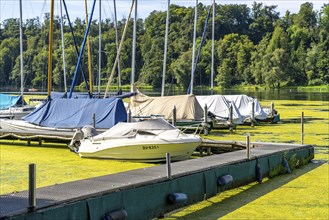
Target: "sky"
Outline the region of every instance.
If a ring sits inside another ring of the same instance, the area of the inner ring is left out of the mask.
[[[310,1],[296,0],[264,0],[260,1],[254,0],[216,0],[216,4],[246,4],[250,7],[254,2],[261,3],[265,5],[277,5],[277,10],[282,17],[288,9],[291,13],[298,13],[300,5],[306,2],[312,2],[315,10],[320,10],[324,3],[329,4],[329,0],[314,0]],[[23,20],[30,18],[34,18],[38,17],[42,19],[44,14],[50,11],[50,0],[22,0],[22,8]],[[167,0],[138,0],[137,13],[137,18],[146,18],[153,10],[162,11],[167,11]],[[1,24],[5,19],[12,18],[19,18],[19,0],[0,0],[0,18]],[[113,0],[96,0],[95,12],[92,18],[98,20],[99,16],[99,8],[101,8],[101,18],[114,20]],[[66,2],[70,17],[72,21],[77,17],[84,19],[85,17],[85,0],[66,0]],[[118,20],[128,17],[129,11],[131,4],[131,0],[116,0],[116,3]],[[170,3],[190,7],[195,7],[195,0],[170,0]],[[55,15],[60,15],[60,7],[59,0],[55,0],[55,6],[54,11]],[[212,4],[213,0],[198,0],[206,6]],[[87,0],[88,10],[89,15],[92,7],[93,0]],[[99,7],[99,1],[101,1],[101,7]]]

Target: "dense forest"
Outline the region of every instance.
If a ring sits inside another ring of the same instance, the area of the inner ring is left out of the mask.
[[[311,2],[302,4],[298,13],[293,14],[288,11],[283,15],[279,14],[276,6],[267,6],[255,2],[251,8],[244,4],[216,5],[215,30],[215,85],[224,88],[240,85],[257,85],[271,87],[306,85],[323,85],[329,83],[329,5],[324,5],[320,11],[315,11]],[[138,18],[136,47],[135,80],[137,85],[150,85],[157,88],[161,88],[164,54],[166,12],[154,11],[144,20]],[[191,79],[191,69],[194,14],[194,8],[175,5],[171,5],[168,44],[167,69],[165,81],[167,85],[175,85],[184,89],[188,87]],[[47,88],[47,79],[49,20],[49,14],[45,14],[42,24],[39,18],[28,19],[23,22],[24,60],[25,88]],[[0,87],[20,88],[20,65],[19,18],[3,20],[0,30]],[[99,36],[97,19],[92,21],[90,33],[91,57],[94,82],[98,82],[98,69],[101,68],[101,81],[102,86],[106,86],[116,55],[116,44],[115,23],[109,19],[104,19],[101,24],[102,28],[102,48],[101,67],[98,63],[98,46]],[[212,16],[210,16],[194,79],[195,86],[209,86],[211,70],[212,26]],[[63,90],[63,67],[61,41],[60,18],[56,17],[54,23],[53,64],[53,86]],[[129,24],[120,55],[121,84],[126,85],[130,84],[132,56],[133,19]],[[71,32],[66,17],[64,29],[65,55],[67,83],[71,84],[77,61],[77,56]],[[196,51],[198,51],[209,7],[200,3],[198,9]],[[86,22],[78,17],[72,24],[78,47],[81,45],[86,28]],[[122,19],[118,24],[118,31],[120,40],[127,19]],[[84,73],[88,72],[87,53],[84,53],[83,62]],[[84,81],[79,73],[78,85]],[[117,76],[113,85],[119,84]]]

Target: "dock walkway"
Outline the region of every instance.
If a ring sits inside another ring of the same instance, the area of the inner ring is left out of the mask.
[[[167,165],[163,164],[153,167],[141,169],[98,177],[38,188],[36,192],[36,205],[35,212],[28,213],[27,209],[28,203],[28,191],[24,191],[0,196],[0,219],[5,219],[9,218],[18,219],[39,219],[42,215],[44,219],[57,214],[61,219],[65,219],[69,216],[74,216],[85,219],[86,215],[90,219],[101,219],[105,212],[117,209],[125,208],[129,216],[133,219],[142,216],[148,219],[176,208],[176,206],[166,207],[166,197],[169,192],[186,191],[189,198],[189,204],[202,200],[201,198],[210,197],[218,193],[217,183],[210,183],[213,178],[215,182],[219,175],[230,172],[238,184],[250,182],[255,177],[254,170],[256,160],[261,162],[263,167],[262,173],[266,175],[271,164],[282,163],[282,155],[288,152],[292,154],[303,151],[303,156],[313,156],[314,150],[311,145],[261,143],[260,147],[251,149],[251,159],[246,159],[246,150],[241,150],[223,154],[220,154],[177,162],[171,164],[171,179],[167,179]],[[234,172],[243,172],[241,167],[248,167],[248,163],[252,163],[251,170],[239,176]],[[92,207],[97,198],[100,198],[101,201],[97,207],[97,214]],[[79,206],[80,211],[74,214],[68,214],[66,213],[76,211],[72,205]],[[185,183],[179,182],[181,178],[186,178]],[[277,162],[269,161],[276,156]],[[204,190],[202,186],[205,181],[207,185]],[[144,195],[146,191],[146,195],[141,198],[137,195]],[[105,200],[112,201],[105,205]],[[192,177],[194,178],[195,182],[190,182]],[[71,208],[64,208],[71,205]],[[201,195],[196,195],[200,191]],[[200,173],[202,177],[200,181]],[[139,193],[139,189],[143,190]]]

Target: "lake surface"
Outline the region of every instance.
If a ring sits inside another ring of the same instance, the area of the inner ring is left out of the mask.
[[[224,90],[218,90],[214,91],[214,94],[227,95],[233,95],[244,94],[253,97],[257,98],[259,100],[298,100],[321,101],[329,101],[329,92],[319,92],[299,91],[296,89],[279,89],[271,90],[273,89],[263,90],[257,90],[253,91],[249,90],[226,89]],[[211,95],[210,90],[202,90],[198,89],[193,91],[195,95]],[[154,96],[160,96],[161,94],[160,90],[156,91],[142,91],[143,93]],[[186,94],[186,91],[175,91],[175,95],[179,95]],[[173,95],[173,93],[166,94],[164,95]]]
[[[224,89],[222,90],[215,90],[213,94],[228,95],[233,95],[244,94],[253,97],[257,98],[259,100],[298,100],[319,101],[329,101],[329,92],[311,91],[299,91],[296,89],[278,89],[256,90],[252,91],[252,90],[225,89]],[[161,96],[161,89],[150,90],[144,89],[140,89],[141,92],[147,95],[152,96]],[[188,93],[184,90],[171,90],[165,92],[165,96],[174,95],[182,95]],[[198,89],[194,89],[194,95],[209,95],[211,94],[210,90],[202,89],[204,90]],[[12,91],[14,90],[5,90],[2,88],[0,88],[0,93],[10,93],[19,94],[18,90]],[[47,92],[42,90],[39,92],[26,92],[23,94],[30,94],[47,95]],[[125,92],[129,92],[129,90],[122,90]],[[113,90],[110,94],[114,94]],[[61,91],[60,90],[55,91]]]

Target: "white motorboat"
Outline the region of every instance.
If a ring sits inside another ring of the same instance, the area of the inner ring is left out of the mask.
[[[172,161],[176,161],[188,159],[201,142],[201,138],[197,135],[184,133],[161,118],[160,118],[128,123],[121,122],[103,133],[95,136],[86,138],[80,141],[76,140],[79,142],[77,151],[81,157],[102,158],[125,160],[132,160],[148,162],[157,162],[166,160],[166,153],[170,153],[171,159]]]

